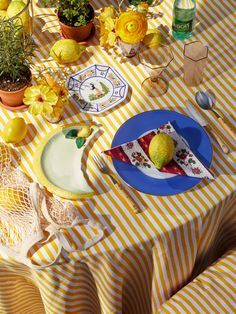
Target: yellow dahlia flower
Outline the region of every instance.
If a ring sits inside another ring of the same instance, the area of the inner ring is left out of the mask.
[[[53,111],[53,106],[57,105],[58,100],[58,96],[56,94],[49,86],[45,85],[39,85],[37,86],[32,86],[27,88],[24,93],[24,98],[23,100],[24,104],[29,106],[29,111],[30,113],[35,115],[40,114],[51,114]]]
[[[135,44],[139,42],[143,39],[146,34],[147,29],[148,25],[146,17],[146,15],[138,12],[130,11],[129,12],[125,12],[120,15],[116,23],[115,28],[116,35],[120,37],[122,41],[127,42],[125,43]]]

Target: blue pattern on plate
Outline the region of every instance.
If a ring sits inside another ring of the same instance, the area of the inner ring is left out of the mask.
[[[90,113],[101,113],[109,109],[118,104],[126,98],[128,90],[128,84],[121,76],[117,71],[113,70],[110,66],[104,65],[95,64],[70,76],[67,82],[67,86],[69,90],[71,96],[71,100],[75,102],[79,106],[82,111]],[[96,78],[101,78],[101,77],[108,81],[109,85],[113,87],[113,90],[109,93],[109,97],[106,97],[102,102],[102,96],[96,103],[94,100],[90,102],[82,95],[81,90],[81,85],[84,85],[85,80],[93,78],[96,82]]]

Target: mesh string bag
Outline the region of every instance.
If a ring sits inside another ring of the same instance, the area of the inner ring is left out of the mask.
[[[13,166],[12,153],[9,147],[0,142],[0,249],[4,252],[28,265],[33,266],[31,262],[26,256],[32,246],[40,241],[47,241],[44,231],[49,232],[50,236],[56,235],[61,243],[61,248],[64,247],[67,251],[72,251],[68,242],[60,235],[60,229],[88,223],[88,220],[79,220],[77,216],[77,210],[70,201],[62,201],[46,193],[44,189],[39,186],[36,182],[31,182],[29,178],[17,167]],[[85,249],[100,240],[103,235],[102,227],[97,223],[89,221],[91,225],[99,230],[98,236],[90,243],[80,249]]]

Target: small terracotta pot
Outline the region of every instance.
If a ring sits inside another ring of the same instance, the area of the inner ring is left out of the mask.
[[[59,16],[59,12],[57,13],[60,27],[61,29],[62,36],[67,39],[73,39],[77,41],[77,42],[81,42],[87,39],[90,35],[92,31],[94,26],[94,21],[93,23],[94,17],[94,10],[92,6],[90,5],[89,4],[92,16],[91,20],[85,25],[83,26],[69,26],[61,22]]]
[[[7,107],[18,107],[22,105],[24,94],[26,88],[31,85],[31,77],[30,79],[26,85],[22,88],[16,91],[8,91],[0,90],[0,101]]]

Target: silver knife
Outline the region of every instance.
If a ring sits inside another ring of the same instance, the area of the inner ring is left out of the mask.
[[[193,104],[188,100],[186,100],[187,108],[188,111],[193,119],[199,123],[217,142],[221,148],[224,153],[227,154],[229,153],[229,149],[225,144],[219,135],[216,133],[215,132],[204,118],[195,108]]]

